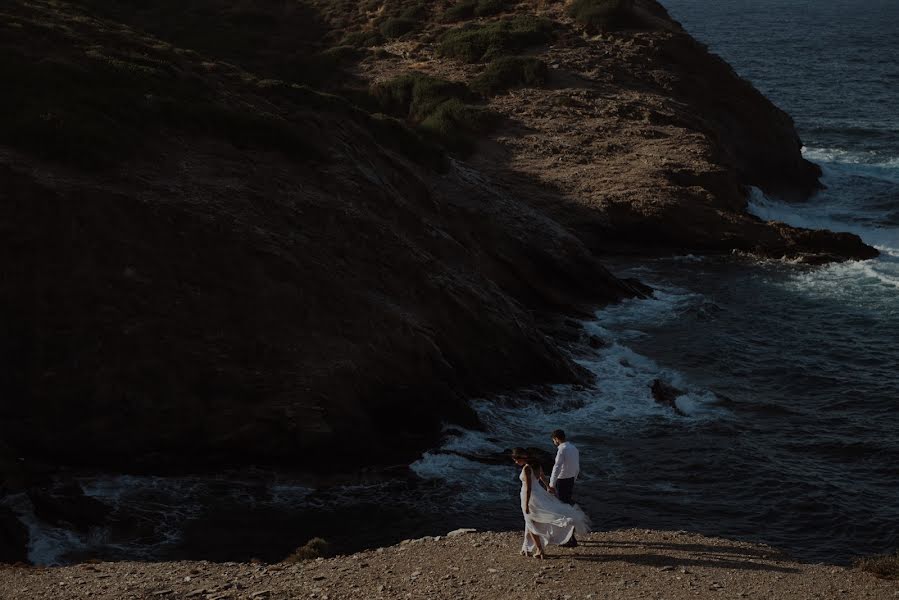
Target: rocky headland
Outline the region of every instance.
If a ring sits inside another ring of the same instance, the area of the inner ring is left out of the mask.
[[[613,19],[586,18],[566,2],[450,2],[313,0],[297,3],[224,5],[213,0],[129,4],[107,0],[12,0],[0,7],[0,74],[8,89],[0,98],[0,229],[2,236],[0,371],[0,493],[25,492],[37,498],[58,465],[157,472],[212,469],[225,465],[307,463],[309,470],[407,462],[438,441],[445,421],[477,427],[468,399],[543,382],[591,383],[566,350],[580,341],[577,320],[601,305],[650,293],[640,282],[617,279],[600,262],[608,254],[737,253],[818,263],[877,255],[857,237],[763,222],[746,212],[749,185],[801,202],[819,187],[817,168],[802,158],[792,120],[691,37],[652,0],[617,1]],[[0,506],[0,559],[22,560],[23,527]],[[324,461],[297,458],[330,441],[342,448]],[[87,502],[77,519],[102,519]]]

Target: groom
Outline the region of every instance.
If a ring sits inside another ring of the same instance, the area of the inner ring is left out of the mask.
[[[552,443],[558,448],[549,483],[548,491],[556,495],[561,501],[571,505],[574,504],[573,497],[574,482],[579,473],[579,452],[575,446],[567,440],[564,431],[556,428],[551,435]],[[570,541],[561,545],[572,547],[578,546],[576,540],[573,535]]]

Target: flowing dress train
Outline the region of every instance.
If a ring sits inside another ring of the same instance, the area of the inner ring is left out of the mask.
[[[519,478],[522,483],[520,492],[521,508],[525,523],[525,532],[522,550],[530,553],[537,548],[528,533],[539,537],[544,548],[548,544],[563,544],[569,541],[575,532],[579,535],[584,535],[590,532],[590,520],[578,505],[569,505],[562,502],[542,487],[528,467],[524,467],[521,472]],[[526,495],[526,479],[531,476],[531,495],[529,505],[529,514],[524,514]]]

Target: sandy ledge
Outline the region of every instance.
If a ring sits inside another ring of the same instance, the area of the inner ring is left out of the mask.
[[[592,534],[576,549],[553,548],[546,561],[519,557],[520,532],[462,534],[406,541],[396,546],[295,564],[211,563],[205,561],[89,563],[57,568],[0,567],[0,597],[5,599],[146,598],[219,600],[319,598],[323,600],[385,598],[440,599],[534,599],[547,600],[656,598],[670,600],[705,598],[728,599],[899,599],[899,582],[879,579],[865,572],[842,567],[799,563],[769,547],[687,533],[644,530],[623,530]]]

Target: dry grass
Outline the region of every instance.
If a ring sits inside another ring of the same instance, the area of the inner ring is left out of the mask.
[[[881,578],[899,580],[899,552],[891,555],[881,555],[863,558],[855,561],[854,566],[858,569],[871,573]]]

